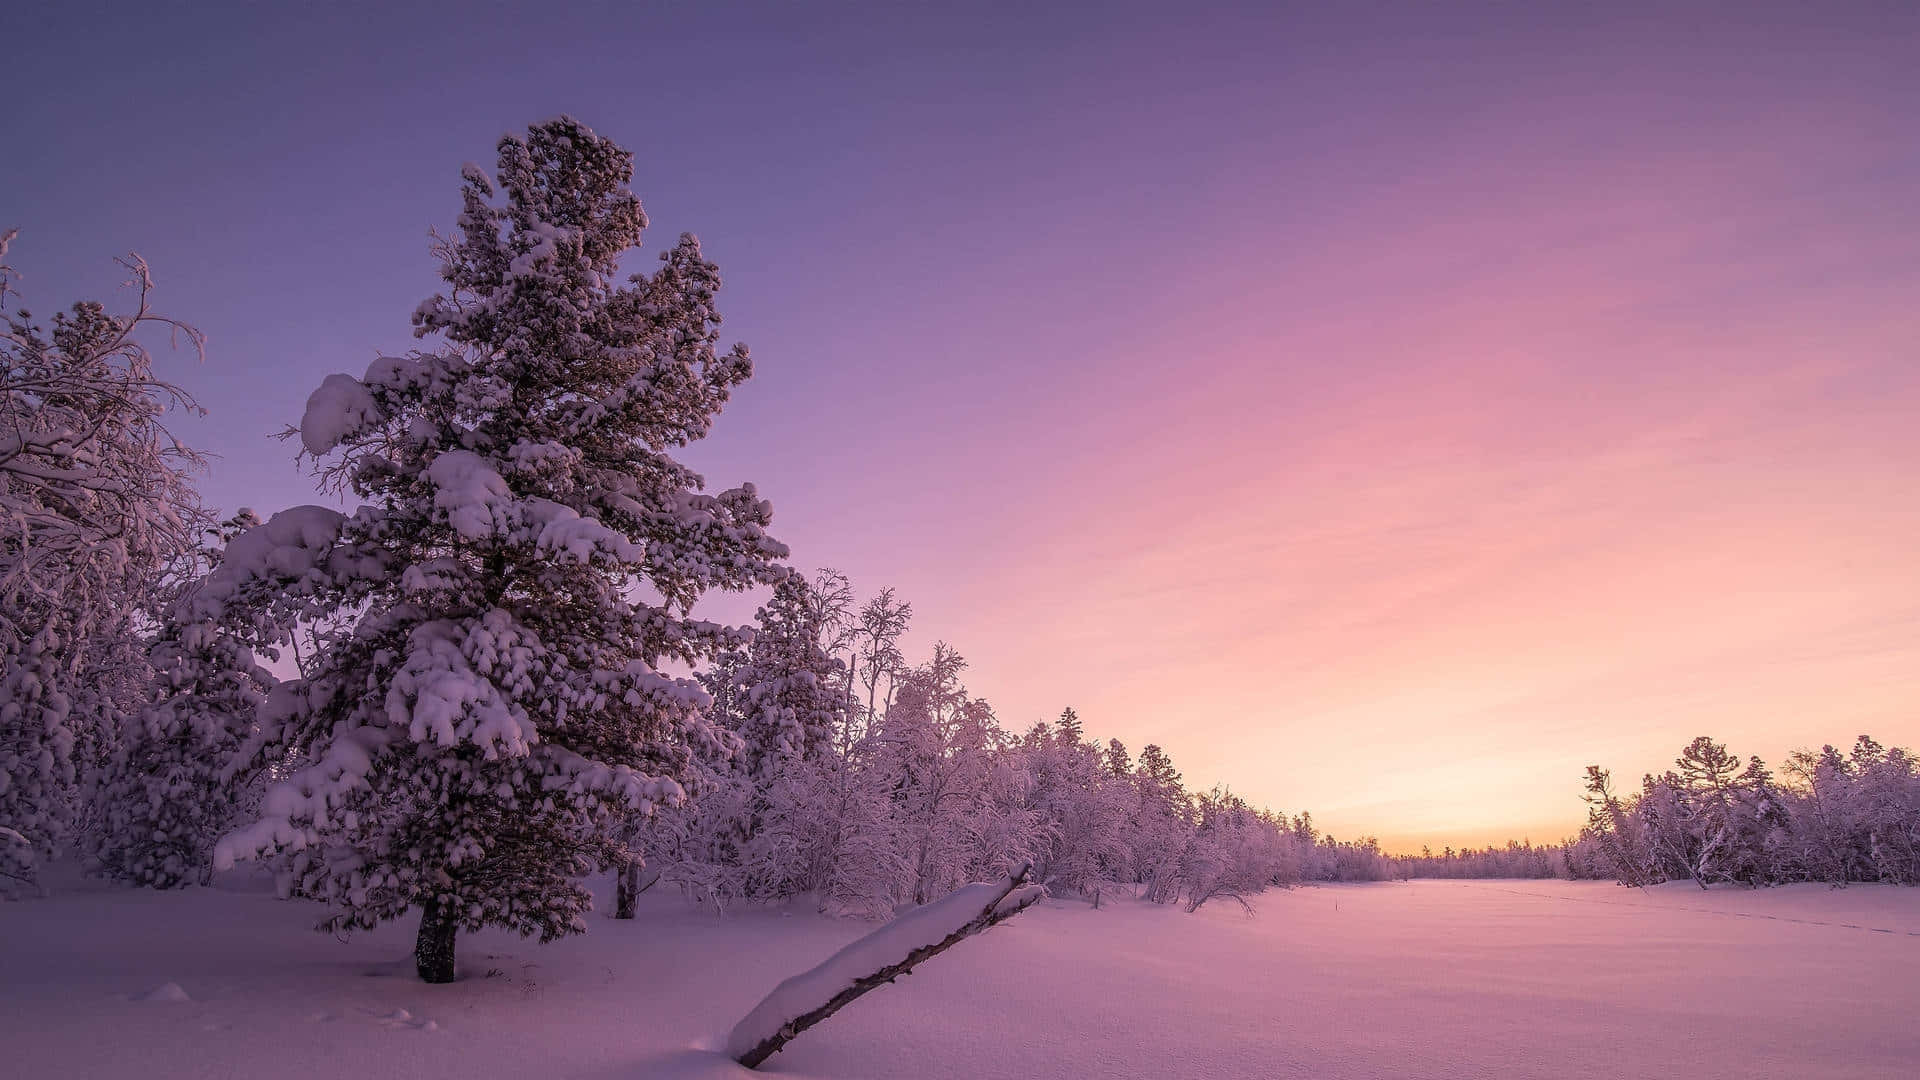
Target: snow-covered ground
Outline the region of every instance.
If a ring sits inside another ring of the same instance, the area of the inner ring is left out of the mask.
[[[1634,892],[1609,884],[1502,880],[1306,888],[1259,897],[1257,916],[1215,906],[1194,914],[1129,902],[1100,909],[1051,900],[863,998],[768,1062],[763,1073],[820,1077],[1689,1077],[1916,1077],[1920,1063],[1920,891],[1870,886],[1703,892],[1687,884]],[[751,912],[718,917],[651,894],[638,922],[594,918],[591,934],[544,947],[491,933],[461,938],[463,981],[427,987],[411,976],[411,925],[340,940],[308,930],[320,911],[245,885],[160,894],[83,884],[45,900],[0,905],[0,1074],[10,1077],[461,1077],[750,1077],[710,1047],[772,987],[873,928],[805,913]]]

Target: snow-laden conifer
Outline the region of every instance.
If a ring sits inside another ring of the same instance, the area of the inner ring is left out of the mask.
[[[700,678],[713,698],[711,714],[738,746],[729,758],[702,762],[698,799],[645,832],[641,838],[661,856],[670,880],[698,899],[721,906],[734,899],[765,900],[820,890],[827,879],[836,832],[832,827],[846,770],[833,745],[851,703],[845,691],[845,668],[827,649],[828,613],[802,575],[788,574],[757,613],[751,641],[722,651]],[[639,887],[639,865],[632,861],[621,871],[618,914],[629,918]]]
[[[333,619],[303,677],[274,688],[248,753],[256,760],[304,748],[311,763],[267,792],[261,820],[220,842],[218,862],[292,851],[297,889],[338,905],[340,925],[365,926],[422,910],[416,957],[424,979],[450,980],[456,931],[495,923],[544,940],[585,929],[586,874],[625,859],[614,825],[625,816],[679,803],[691,759],[720,740],[697,682],[666,670],[670,662],[695,665],[733,635],[688,613],[704,590],[774,582],[784,549],[764,532],[771,510],[749,485],[710,496],[673,451],[705,435],[731,392],[752,370],[745,348],[718,349],[717,270],[684,235],[651,273],[619,279],[619,258],[639,243],[645,218],[629,187],[631,155],[567,117],[500,140],[495,177],[467,165],[457,235],[438,244],[447,289],[414,312],[416,333],[441,347],[374,361],[362,376],[330,375],[310,399],[298,436],[366,504],[349,516],[300,507],[243,536],[198,596],[206,614],[267,640],[284,639],[298,624]]]

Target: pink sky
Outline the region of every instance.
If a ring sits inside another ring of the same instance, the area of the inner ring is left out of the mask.
[[[1064,7],[766,6],[753,18],[699,8],[569,8],[458,22],[415,8],[188,11],[98,18],[64,4],[22,16],[19,84],[63,86],[8,105],[24,153],[0,157],[0,223],[23,227],[13,255],[34,298],[104,293],[115,254],[135,247],[153,263],[166,309],[210,333],[209,363],[177,370],[213,411],[187,434],[221,456],[205,486],[215,503],[271,509],[315,497],[274,432],[325,376],[409,345],[406,313],[436,286],[424,232],[453,218],[459,162],[486,158],[498,133],[566,110],[634,148],[654,243],[692,228],[726,272],[728,329],[754,346],[759,372],[693,459],[717,483],[758,482],[800,566],[839,566],[866,591],[893,584],[916,605],[915,653],[944,637],[973,661],[969,681],[1016,730],[1072,704],[1095,736],[1163,744],[1186,776],[1396,847],[1564,837],[1579,824],[1582,767],[1600,762],[1630,783],[1704,732],[1766,758],[1865,732],[1918,744],[1920,347],[1920,10],[1909,4],[1381,5],[1103,6],[1099,18]]]
[[[1578,779],[1587,763],[1608,764],[1629,784],[1705,732],[1776,764],[1789,750],[1870,732],[1888,741],[1920,743],[1920,575],[1912,566],[1920,520],[1915,215],[1859,173],[1900,153],[1883,110],[1841,100],[1768,110],[1763,133],[1689,125],[1637,139],[1632,153],[1560,160],[1520,139],[1522,171],[1469,142],[1421,163],[1409,185],[1361,192],[1304,229],[1280,231],[1259,220],[1206,222],[1200,232],[1244,230],[1255,239],[1211,247],[1206,266],[1180,261],[1165,307],[1116,311],[1127,327],[1061,363],[1077,376],[1036,404],[1010,383],[983,433],[945,445],[901,431],[888,459],[908,495],[888,494],[878,515],[844,503],[848,535],[879,542],[864,580],[901,584],[930,626],[974,659],[974,681],[1016,725],[1070,701],[1098,734],[1167,745],[1192,782],[1224,780],[1256,801],[1314,813],[1337,834],[1374,833],[1395,848],[1568,836],[1581,820]]]
[[[1025,528],[983,535],[969,577],[997,582],[988,605],[971,589],[916,585],[930,622],[957,608],[972,616],[942,631],[970,647],[986,690],[1000,700],[1069,699],[1099,728],[1133,742],[1158,737],[1194,780],[1227,779],[1252,798],[1309,808],[1339,833],[1376,832],[1394,846],[1565,835],[1579,819],[1576,781],[1584,764],[1607,763],[1628,779],[1664,766],[1693,735],[1708,732],[1775,761],[1790,749],[1867,731],[1908,744],[1918,741],[1920,581],[1912,556],[1920,528],[1913,260],[1891,281],[1847,280],[1860,259],[1901,260],[1904,236],[1862,227],[1806,240],[1801,259],[1742,251],[1745,228],[1795,233],[1791,207],[1716,206],[1712,189],[1662,200],[1621,191],[1601,226],[1530,217],[1499,191],[1421,236],[1354,225],[1341,239],[1343,280],[1238,290],[1244,322],[1169,365],[1181,332],[1138,344],[1128,366],[1180,372],[1183,385],[1100,403],[1099,427],[1136,436],[1078,459],[1035,466],[1043,494],[1014,503]]]

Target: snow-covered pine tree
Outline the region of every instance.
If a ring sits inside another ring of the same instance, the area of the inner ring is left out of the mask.
[[[258,778],[229,771],[235,755],[252,734],[258,709],[275,680],[234,635],[196,615],[191,587],[174,603],[146,655],[159,683],[155,700],[128,716],[96,792],[98,827],[93,839],[93,856],[103,872],[139,884],[162,889],[206,881],[211,871],[213,846],[233,826]],[[223,545],[261,523],[245,509],[210,533]],[[220,550],[208,549],[206,559],[217,566]]]
[[[349,518],[303,508],[282,524],[286,550],[242,566],[229,559],[202,600],[223,607],[226,623],[284,636],[286,617],[256,619],[291,567],[308,598],[296,617],[345,616],[298,679],[281,684],[268,699],[254,756],[305,746],[313,763],[268,791],[261,821],[220,841],[216,862],[294,850],[300,890],[338,905],[337,925],[366,927],[420,908],[416,966],[431,983],[453,979],[456,932],[494,923],[543,940],[581,931],[591,901],[583,876],[626,857],[614,827],[624,815],[678,803],[691,757],[720,739],[697,682],[660,670],[669,660],[694,665],[732,638],[729,630],[688,616],[701,592],[775,582],[785,549],[764,532],[772,512],[749,485],[709,496],[672,451],[706,435],[732,389],[752,371],[745,348],[717,351],[719,275],[691,236],[683,236],[653,273],[617,280],[619,258],[639,243],[646,218],[630,189],[631,154],[567,117],[500,140],[496,178],[467,165],[458,235],[437,245],[448,290],[414,312],[417,336],[441,335],[444,348],[375,360],[362,378],[332,374],[310,399],[298,433],[308,453],[336,456],[329,473],[369,502]]]
[[[758,610],[751,642],[722,650],[699,679],[712,698],[711,714],[738,746],[728,759],[703,762],[699,799],[649,831],[642,822],[636,841],[657,853],[668,878],[697,899],[720,906],[733,899],[771,900],[818,888],[823,864],[813,844],[839,763],[833,744],[848,706],[842,663],[827,653],[825,614],[803,576],[794,572],[776,584],[771,599]],[[616,917],[632,917],[641,866],[638,859],[621,869]]]
[[[826,614],[804,578],[794,573],[776,585],[772,598],[758,610],[752,641],[731,664],[716,665],[703,679],[716,701],[718,719],[739,738],[740,747],[714,785],[717,797],[693,810],[694,849],[733,864],[735,894],[747,899],[772,900],[821,889],[831,867],[833,831],[821,827],[832,820],[838,787],[845,781],[844,763],[835,753],[834,742],[849,707],[841,662],[827,653]]]
[[[1781,851],[1788,827],[1786,804],[1774,783],[1772,773],[1758,756],[1752,756],[1738,778],[1732,794],[1733,811],[1730,816],[1733,837],[1732,874],[1752,887],[1777,883],[1781,876]]]
[[[1137,800],[1131,830],[1133,862],[1137,880],[1145,885],[1147,898],[1157,903],[1167,903],[1177,898],[1179,886],[1179,861],[1191,829],[1191,803],[1181,776],[1168,755],[1156,744],[1148,744],[1139,755],[1134,776]]]
[[[1055,724],[1037,723],[1012,751],[1024,776],[1024,805],[1038,820],[1038,826],[1019,833],[1024,823],[1004,809],[996,808],[1003,846],[1018,847],[1033,859],[1036,878],[1051,890],[1074,893],[1097,905],[1108,886],[1132,883],[1130,838],[1137,799],[1132,778],[1109,773],[1096,744],[1084,741],[1084,728],[1075,710],[1067,708]]]
[[[836,753],[836,740],[845,730],[850,703],[845,692],[847,674],[841,661],[828,652],[831,609],[797,573],[777,586],[771,600],[759,610],[747,664],[740,674],[745,706],[736,728],[743,744],[735,769],[751,793],[746,802],[744,860],[753,871],[753,894],[771,899],[824,890],[842,835],[832,827],[849,778],[846,761]]]
[[[1655,870],[1655,881],[1677,880],[1693,876],[1701,841],[1691,828],[1689,805],[1682,791],[1682,782],[1675,772],[1668,770],[1657,777],[1651,774],[1643,775],[1641,788],[1634,805],[1635,815],[1642,826],[1650,864]]]
[[[817,760],[828,754],[847,703],[840,690],[845,676],[840,662],[828,653],[823,639],[826,629],[808,581],[794,573],[776,585],[771,600],[757,612],[754,635],[738,679],[744,695],[737,729],[743,744],[739,765],[747,773],[768,778],[786,763],[799,759]]]
[[[110,750],[117,717],[138,707],[147,682],[138,636],[163,579],[193,547],[201,513],[188,477],[201,459],[173,438],[163,422],[169,408],[197,409],[184,390],[157,377],[142,334],[163,330],[200,348],[199,332],[150,310],[152,283],[146,265],[135,256],[123,260],[138,299],[131,314],[110,314],[97,302],[78,303],[43,327],[18,305],[12,269],[0,264],[0,831],[0,883],[31,880],[36,855],[52,854],[69,840],[89,773]],[[14,232],[0,234],[2,261]]]
[[[1127,779],[1108,774],[1094,745],[1078,741],[1077,718],[1071,728],[1063,715],[1049,787],[1048,801],[1053,841],[1048,856],[1046,884],[1076,893],[1098,906],[1102,894],[1113,886],[1134,881],[1131,820],[1137,801],[1136,787]]]
[[[1733,817],[1733,797],[1740,760],[1707,736],[1699,736],[1685,748],[1677,760],[1680,782],[1679,790],[1685,807],[1686,826],[1692,836],[1689,872],[1703,890],[1711,882],[1732,877],[1739,861],[1735,848],[1737,829]]]
[[[1078,750],[1084,739],[1084,727],[1076,711],[1071,706],[1063,709],[1057,724],[1057,738],[1064,750]]]
[[[1911,752],[1899,747],[1886,747],[1862,734],[1850,756],[1854,769],[1856,796],[1868,833],[1868,851],[1876,878],[1881,881],[1909,885],[1920,884],[1920,763]]]

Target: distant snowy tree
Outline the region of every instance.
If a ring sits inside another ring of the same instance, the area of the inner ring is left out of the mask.
[[[1671,769],[1658,776],[1645,774],[1634,807],[1646,843],[1649,860],[1658,882],[1691,878],[1699,861],[1702,841],[1693,828],[1692,809],[1679,776]]]
[[[974,854],[980,812],[985,803],[993,725],[991,711],[984,701],[969,696],[959,677],[967,662],[945,643],[937,643],[931,661],[903,676],[896,698],[874,738],[877,762],[890,781],[892,803],[912,881],[910,895],[902,898],[919,905],[964,883]]]
[[[1852,755],[1856,792],[1856,807],[1867,828],[1868,855],[1877,880],[1907,885],[1920,885],[1920,764],[1912,753],[1900,747],[1888,748],[1865,736],[1859,737]]]
[[[1867,735],[1860,735],[1847,755],[1828,745],[1817,755],[1802,750],[1789,756],[1785,770],[1787,782],[1782,792],[1787,810],[1787,846],[1803,877],[1838,885],[1853,881],[1878,880],[1920,885],[1920,784],[1912,752],[1901,748],[1887,748]]]
[[[1731,849],[1726,862],[1733,877],[1753,887],[1778,881],[1783,875],[1783,848],[1790,820],[1786,803],[1776,786],[1771,772],[1756,755],[1751,757],[1734,784],[1730,797],[1729,828]]]
[[[672,876],[685,890],[720,904],[731,898],[772,899],[817,889],[824,864],[813,843],[803,838],[832,799],[834,740],[847,707],[841,663],[826,652],[827,616],[804,577],[793,573],[776,584],[772,598],[758,611],[751,643],[724,649],[700,679],[713,698],[712,716],[730,735],[736,750],[708,771],[700,798],[659,824],[671,831]],[[629,917],[639,869],[631,863],[621,874],[619,915]],[[808,827],[799,830],[792,819],[808,819]]]
[[[837,691],[844,675],[840,662],[830,655],[824,639],[828,629],[809,582],[795,573],[776,585],[771,600],[758,611],[747,660],[737,677],[744,690],[737,730],[743,742],[740,766],[748,773],[770,776],[788,762],[801,759],[817,760],[828,754],[846,702]]]
[[[217,862],[290,851],[298,891],[338,905],[337,925],[364,927],[420,909],[417,968],[428,982],[453,979],[456,932],[494,923],[544,940],[585,930],[586,874],[629,857],[615,827],[627,815],[680,804],[693,759],[722,742],[698,683],[661,669],[669,661],[695,666],[735,635],[687,614],[702,592],[774,582],[785,550],[764,532],[771,510],[749,485],[711,496],[672,451],[706,435],[729,394],[752,370],[744,347],[718,352],[717,272],[690,235],[663,254],[659,270],[617,281],[618,259],[639,243],[645,218],[630,189],[631,155],[567,117],[500,140],[496,178],[467,166],[458,236],[438,245],[448,290],[415,311],[416,334],[443,336],[444,348],[376,359],[363,376],[330,375],[310,399],[298,433],[308,453],[334,456],[327,475],[370,502],[349,516],[299,507],[242,536],[196,598],[208,619],[282,641],[296,622],[338,617],[302,676],[276,687],[260,713],[261,733],[247,748],[257,759],[304,747],[312,763],[268,791],[261,820],[220,842]]]
[[[1218,788],[1197,798],[1198,819],[1179,859],[1180,892],[1190,913],[1215,900],[1233,900],[1245,908],[1248,897],[1277,882],[1286,873],[1282,860],[1289,850],[1276,823],[1224,789]]]
[[[854,656],[857,627],[854,588],[847,575],[834,568],[819,568],[809,583],[810,602],[814,609],[814,617],[821,627],[821,646],[830,657],[840,661],[841,689],[850,706],[855,702]]]
[[[1652,883],[1652,875],[1639,822],[1613,788],[1609,771],[1598,766],[1588,766],[1585,794],[1589,817],[1583,836],[1591,841],[1608,873],[1615,874],[1626,886],[1637,887]]]
[[[1070,749],[1078,749],[1085,740],[1084,726],[1075,710],[1068,706],[1062,712],[1057,722],[1057,740],[1062,747]]]
[[[1395,868],[1380,849],[1376,838],[1364,837],[1350,841],[1341,841],[1330,835],[1324,835],[1314,844],[1306,844],[1304,839],[1296,837],[1309,865],[1302,876],[1315,880],[1347,882],[1384,880],[1395,875]],[[1284,861],[1280,872],[1285,873]]]
[[[192,549],[202,512],[188,478],[201,459],[172,436],[163,422],[169,409],[198,410],[184,390],[157,377],[142,334],[163,330],[200,348],[200,333],[149,308],[152,281],[145,264],[135,256],[122,261],[138,294],[131,314],[110,314],[97,302],[78,303],[43,327],[18,305],[14,271],[0,263],[0,530],[0,828],[0,879],[28,880],[36,854],[50,855],[68,841],[82,807],[82,785],[110,749],[118,717],[138,707],[148,683],[139,636],[169,575]],[[15,234],[0,235],[0,261]]]
[[[776,816],[776,830],[791,831],[797,848],[817,855],[819,907],[822,911],[878,919],[890,914],[896,902],[912,890],[915,868],[908,860],[906,834],[894,812],[893,793],[897,776],[889,770],[895,758],[871,736],[862,742],[827,775],[826,798],[806,800],[803,804],[812,814],[784,813]]]
[[[1685,810],[1686,827],[1691,834],[1689,868],[1692,879],[1704,889],[1712,882],[1731,879],[1738,865],[1735,792],[1740,761],[1708,736],[1699,736],[1686,748],[1675,762],[1679,769],[1679,788]]]
[[[894,687],[907,665],[899,643],[912,620],[912,604],[897,598],[894,588],[883,588],[861,608],[853,635],[855,662],[852,668],[866,694],[864,714],[869,726],[875,725],[883,706],[890,705]],[[883,682],[890,688],[884,700],[876,695]]]
[[[1858,817],[1852,765],[1845,756],[1829,744],[1817,755],[1801,750],[1789,756],[1786,769],[1797,796],[1793,829],[1798,857],[1810,879],[1838,885],[1865,878],[1867,857],[1863,840],[1865,832]]]
[[[1133,818],[1133,861],[1138,879],[1146,888],[1146,897],[1160,904],[1176,899],[1180,889],[1180,863],[1191,828],[1191,804],[1181,776],[1166,753],[1156,744],[1148,744],[1139,756],[1135,773],[1136,805]]]
[[[1133,880],[1131,834],[1136,791],[1129,778],[1111,773],[1095,745],[1084,741],[1084,730],[1077,713],[1069,707],[1051,730],[1042,724],[1027,740],[1021,751],[1034,788],[1033,801],[1045,825],[1044,841],[1036,845],[1036,877],[1051,889],[1081,896],[1097,905],[1105,890]]]

